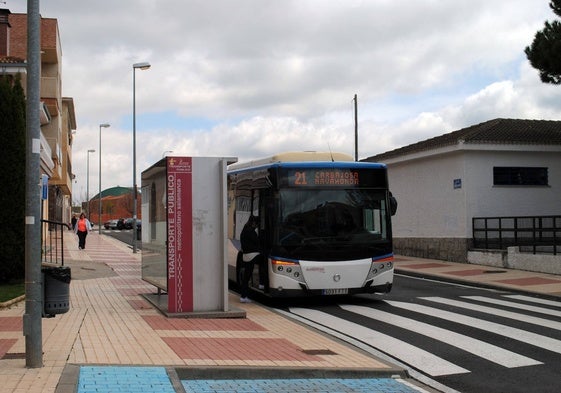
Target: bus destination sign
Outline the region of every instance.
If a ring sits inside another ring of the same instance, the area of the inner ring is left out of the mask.
[[[340,186],[344,187],[355,186],[359,186],[360,182],[359,171],[350,169],[329,169],[307,168],[299,168],[301,169],[289,171],[288,176],[288,185],[294,187],[336,186]]]

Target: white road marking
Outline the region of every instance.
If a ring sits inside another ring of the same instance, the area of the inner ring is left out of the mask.
[[[535,317],[513,312],[502,310],[495,308],[449,299],[438,297],[422,297],[423,300],[450,305],[456,307],[472,310],[497,316],[515,320],[545,327],[557,330],[561,330],[561,323],[547,319]]]
[[[432,376],[439,376],[466,373],[470,372],[469,371],[419,348],[390,336],[384,334],[320,311],[303,308],[290,308],[290,312],[317,323],[343,333],[378,349],[409,364],[413,367]]]
[[[340,305],[341,308],[375,320],[381,321],[390,324],[427,336],[463,350],[500,365],[509,368],[521,367],[537,365],[542,363],[538,361],[477,339],[425,323],[368,307],[348,305]]]
[[[561,340],[556,339],[523,330],[476,318],[435,308],[417,304],[393,301],[385,301],[389,304],[396,307],[432,316],[472,327],[506,337],[557,353],[561,353]]]
[[[561,308],[561,302],[539,298],[529,296],[519,295],[504,295],[503,297],[509,298],[511,299],[529,302],[552,306],[559,307]]]
[[[518,303],[500,300],[500,299],[489,298],[481,296],[462,296],[462,298],[499,305],[529,311],[543,314],[548,315],[560,317],[561,315],[561,311],[554,310],[546,308],[534,306]]]

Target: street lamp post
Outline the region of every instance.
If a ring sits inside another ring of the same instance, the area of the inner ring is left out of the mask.
[[[102,191],[101,184],[101,129],[110,127],[110,124],[106,123],[103,123],[99,125],[99,187],[98,200],[99,204],[98,209],[98,217],[99,215],[98,222],[99,220],[98,232],[101,236],[102,216],[102,198],[101,189]]]
[[[144,70],[149,69],[151,65],[147,62],[142,62],[133,64],[133,195],[133,237],[132,241],[133,247],[133,253],[137,253],[137,194],[136,167],[136,109],[135,86],[135,77],[136,69]]]
[[[87,150],[87,188],[86,192],[87,206],[87,218],[90,219],[90,207],[89,188],[89,161],[90,153],[94,153],[95,151],[94,149],[91,149]]]

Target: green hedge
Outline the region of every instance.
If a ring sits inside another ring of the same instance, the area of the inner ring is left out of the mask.
[[[0,156],[0,246],[0,283],[6,283],[16,279],[23,279],[25,272],[25,195],[26,173],[26,106],[24,93],[21,85],[19,76],[0,76],[0,138],[0,145],[2,149]]]

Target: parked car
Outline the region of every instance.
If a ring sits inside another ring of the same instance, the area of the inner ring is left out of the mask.
[[[132,229],[133,227],[133,223],[134,219],[132,218],[128,218],[124,220],[124,224],[123,224],[125,229]]]
[[[125,220],[127,219],[123,218],[119,218],[121,219],[118,219],[117,225],[117,229],[121,230],[124,229],[125,229]]]
[[[106,221],[104,224],[105,229],[117,229],[118,220],[114,219],[113,219]]]

